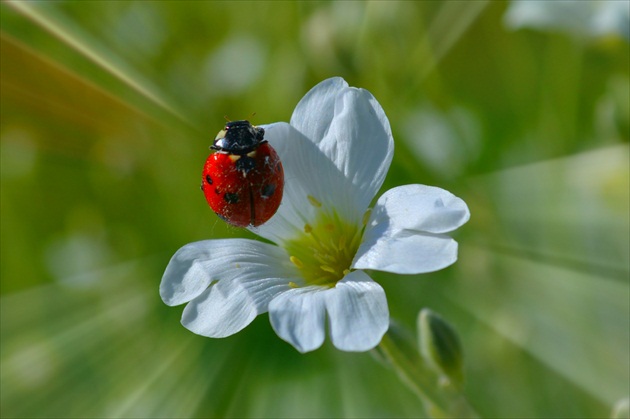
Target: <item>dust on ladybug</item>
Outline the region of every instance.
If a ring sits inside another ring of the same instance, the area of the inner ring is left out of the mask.
[[[216,151],[207,158],[203,170],[201,188],[209,205],[218,216],[227,222],[237,227],[258,226],[268,221],[276,212],[282,200],[284,184],[284,171],[278,154],[264,138],[264,129],[253,125],[246,120],[228,122],[217,135],[211,148]]]

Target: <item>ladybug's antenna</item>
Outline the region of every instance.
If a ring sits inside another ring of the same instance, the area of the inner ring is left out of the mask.
[[[224,115],[224,119],[228,122],[232,122],[228,117],[227,115]]]
[[[253,119],[253,118],[256,114],[256,112],[252,112],[254,113],[251,113],[250,118],[250,120]]]

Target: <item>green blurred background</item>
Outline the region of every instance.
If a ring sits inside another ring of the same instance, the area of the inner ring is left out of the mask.
[[[393,130],[397,150],[383,190],[410,182],[441,186],[469,203],[473,219],[455,235],[460,244],[460,261],[440,272],[411,277],[373,273],[387,293],[391,314],[401,325],[414,331],[416,313],[425,306],[439,312],[458,329],[465,349],[468,397],[484,417],[608,417],[615,402],[628,396],[630,386],[629,199],[629,101],[628,2],[371,2],[25,1],[1,4],[1,175],[1,417],[220,417],[423,416],[422,405],[388,368],[366,353],[342,353],[327,342],[321,349],[303,356],[275,335],[265,314],[237,335],[222,340],[197,337],[179,324],[182,307],[169,308],[160,301],[157,288],[168,260],[180,246],[199,239],[255,236],[227,226],[210,211],[199,189],[201,168],[224,115],[260,124],[288,120],[299,99],[318,82],[334,75],[371,91],[385,109]]]

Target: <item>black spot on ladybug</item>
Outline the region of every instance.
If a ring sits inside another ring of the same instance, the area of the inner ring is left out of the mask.
[[[206,175],[205,179],[208,184],[212,184],[213,183],[212,178],[208,175]]]
[[[248,156],[244,155],[235,162],[236,169],[246,175],[247,174],[255,167],[255,160],[252,158]]]
[[[268,198],[272,196],[275,192],[276,189],[276,185],[274,184],[268,184],[262,187],[262,197],[264,198]]]
[[[224,195],[224,199],[227,203],[231,204],[235,204],[238,203],[239,199],[239,198],[238,194],[234,193],[229,193],[229,192]]]
[[[280,172],[282,169],[281,163],[279,161],[276,165],[276,169],[275,167],[276,172]]]
[[[215,188],[215,193],[218,195],[222,194],[221,193],[221,191],[217,188]]]

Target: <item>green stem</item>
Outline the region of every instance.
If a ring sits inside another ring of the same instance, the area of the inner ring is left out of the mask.
[[[479,418],[477,414],[468,403],[462,393],[453,386],[445,384],[445,379],[428,366],[422,359],[417,351],[406,350],[399,345],[396,338],[388,331],[382,340],[378,348],[380,353],[394,369],[399,377],[421,400],[429,417],[436,418],[446,418],[450,417],[465,418]]]

